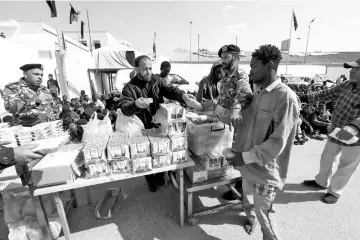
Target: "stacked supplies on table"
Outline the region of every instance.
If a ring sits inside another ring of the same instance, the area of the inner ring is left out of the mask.
[[[88,178],[97,177],[111,174],[110,171],[106,155],[106,149],[109,138],[109,135],[93,135],[86,143],[82,151],[84,159],[85,171],[85,177]]]
[[[148,129],[150,130],[146,130],[146,134],[148,137],[150,144],[152,160],[152,164],[154,168],[166,166],[172,164],[172,155],[170,147],[170,139],[166,136],[162,136],[161,131],[158,129]]]
[[[59,121],[47,122],[36,125],[32,127],[24,127],[20,126],[8,127],[5,125],[1,126],[0,131],[0,142],[10,142],[9,145],[5,145],[8,147],[14,147],[23,145],[28,144],[34,141],[56,137],[65,135],[62,125],[62,120],[57,120]]]
[[[211,179],[228,175],[232,174],[233,166],[229,165],[224,156],[218,153],[214,152],[214,153],[207,154],[199,156],[192,154],[191,156],[195,163],[195,166],[183,169],[193,184],[206,181]]]
[[[172,103],[168,104],[161,104],[159,109],[154,117],[154,123],[161,123],[160,131],[161,135],[166,136],[170,139],[170,149],[172,161],[171,160],[172,164],[187,162],[188,158],[188,154],[187,147],[188,149],[187,130],[187,122],[185,118],[186,110],[179,105],[178,105]]]
[[[130,138],[129,145],[130,151],[130,155],[131,161],[130,159],[129,163],[131,167],[132,173],[139,173],[148,171],[152,170],[152,160],[151,155],[150,142],[147,136],[146,136],[140,135],[142,136],[136,136],[132,138]]]

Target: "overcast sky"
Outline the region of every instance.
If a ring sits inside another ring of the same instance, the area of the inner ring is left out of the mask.
[[[299,27],[292,34],[292,52],[305,52],[309,23],[312,19],[316,18],[311,27],[308,51],[360,51],[360,0],[343,0],[339,1],[275,1],[252,2],[238,1],[234,2],[188,1],[158,1],[132,2],[116,1],[110,2],[96,1],[56,1],[58,18],[51,18],[49,9],[45,1],[30,2],[12,1],[0,1],[0,21],[13,20],[42,21],[52,27],[62,30],[77,30],[77,26],[69,24],[69,2],[71,2],[75,9],[81,11],[80,19],[86,21],[86,10],[89,10],[91,30],[106,30],[119,40],[126,40],[142,52],[152,53],[153,32],[157,32],[157,45],[158,55],[171,53],[177,46],[189,50],[190,38],[190,20],[193,21],[192,28],[192,50],[197,49],[197,35],[200,34],[200,48],[206,48],[217,51],[224,44],[235,43],[237,35],[239,47],[246,51],[251,51],[262,44],[274,44],[279,46],[282,40],[289,38],[292,8],[294,8]]]

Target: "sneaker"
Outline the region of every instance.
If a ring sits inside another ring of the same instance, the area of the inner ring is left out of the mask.
[[[322,202],[326,203],[327,204],[334,204],[338,201],[339,197],[336,196],[329,193],[326,193],[322,200]]]
[[[315,188],[319,190],[323,190],[327,189],[327,188],[320,185],[314,180],[305,180],[303,183],[303,185],[308,187]]]

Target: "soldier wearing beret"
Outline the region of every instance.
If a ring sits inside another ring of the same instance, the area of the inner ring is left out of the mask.
[[[3,94],[5,109],[14,115],[17,122],[24,126],[33,126],[39,123],[54,120],[53,111],[51,107],[53,99],[51,93],[46,87],[41,85],[43,78],[43,66],[40,64],[27,64],[19,68],[23,71],[23,77],[18,81],[6,85],[4,89],[4,96]]]

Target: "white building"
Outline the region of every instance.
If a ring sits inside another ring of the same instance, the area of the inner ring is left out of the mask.
[[[6,83],[16,81],[23,75],[19,67],[27,63],[41,63],[44,67],[44,80],[43,85],[46,85],[47,75],[52,73],[58,80],[58,71],[57,67],[59,63],[59,51],[57,31],[49,26],[41,22],[27,21],[19,21],[12,20],[8,21],[0,22],[0,33],[5,37],[0,37],[0,65],[5,75],[0,82],[2,89]],[[79,91],[83,89],[87,92],[90,92],[90,85],[88,79],[87,69],[94,67],[94,62],[88,47],[80,44],[75,40],[65,34],[64,35],[66,50],[66,54],[64,59],[67,79],[67,85],[70,90],[69,97],[77,95]]]

